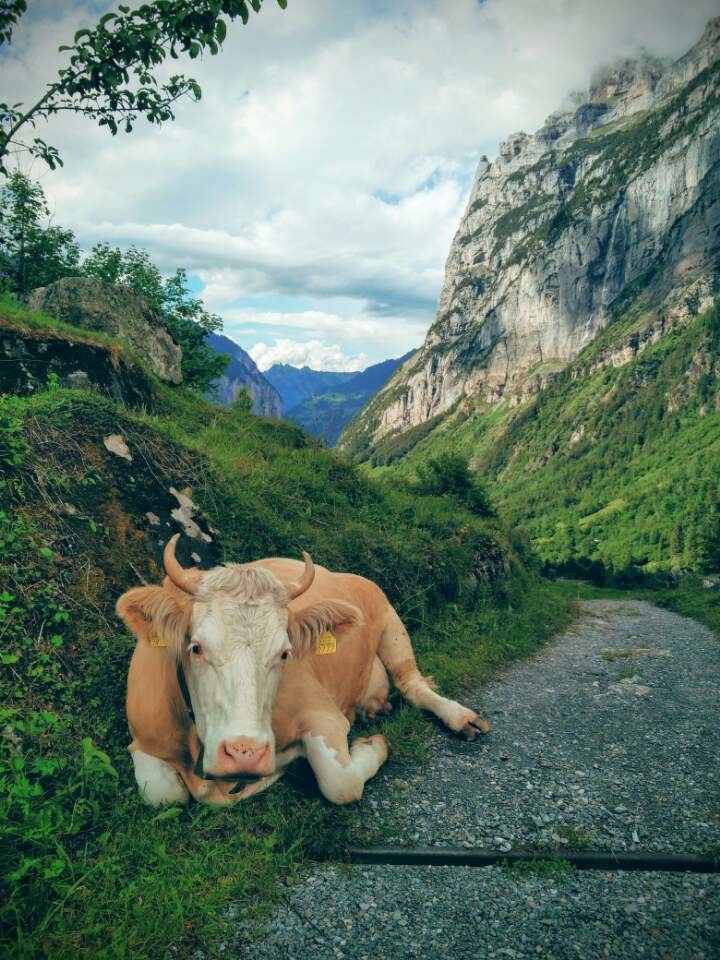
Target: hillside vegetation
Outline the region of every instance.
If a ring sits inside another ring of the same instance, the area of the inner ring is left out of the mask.
[[[602,568],[621,570],[635,566],[650,571],[678,568],[717,569],[720,564],[720,311],[717,305],[681,323],[621,365],[614,366],[611,357],[636,340],[651,318],[637,306],[624,312],[562,372],[523,407],[500,404],[493,408],[458,409],[432,423],[417,437],[409,432],[380,444],[373,461],[376,466],[392,465],[392,473],[411,476],[428,457],[455,450],[472,457],[473,466],[487,480],[503,514],[527,528],[541,560],[557,567],[601,576]]]
[[[124,708],[125,677],[133,642],[115,618],[114,604],[121,591],[144,580],[157,581],[162,538],[178,527],[171,515],[183,490],[200,509],[194,518],[213,539],[202,547],[202,565],[310,550],[318,563],[363,574],[380,582],[411,629],[421,665],[447,690],[457,689],[470,677],[481,677],[505,658],[529,652],[567,620],[570,603],[536,577],[524,541],[496,522],[470,513],[455,495],[430,496],[394,489],[367,478],[289,424],[256,418],[241,403],[226,412],[185,389],[167,386],[145,371],[152,384],[152,410],[120,406],[98,391],[62,389],[53,376],[31,396],[0,395],[0,628],[3,638],[0,722],[0,862],[2,877],[0,920],[3,953],[17,957],[157,958],[173,945],[179,958],[210,947],[238,919],[258,917],[307,857],[339,856],[351,839],[372,839],[366,817],[324,803],[302,764],[265,795],[229,811],[197,807],[153,811],[141,803],[132,777]],[[406,706],[382,724],[394,750],[388,771],[422,751],[424,719]],[[184,563],[201,542],[183,537]],[[23,326],[22,311],[16,307],[8,323]],[[26,319],[46,330],[52,327],[51,319]]]

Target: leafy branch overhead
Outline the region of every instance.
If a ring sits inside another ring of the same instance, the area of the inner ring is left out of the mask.
[[[194,59],[203,53],[218,54],[227,33],[227,22],[239,19],[247,25],[251,9],[259,14],[263,0],[154,0],[135,9],[120,4],[117,12],[105,13],[93,29],[85,28],[77,31],[71,44],[61,46],[60,51],[68,53],[68,62],[33,104],[0,102],[0,173],[7,174],[8,156],[25,151],[42,159],[53,169],[62,163],[58,150],[40,137],[29,134],[39,122],[64,111],[81,114],[108,128],[113,135],[121,129],[129,133],[140,116],[157,125],[174,119],[174,104],[186,95],[197,101],[202,95],[197,80],[179,73],[166,78],[157,77],[167,58],[178,60],[183,53]],[[27,9],[26,0],[0,0],[0,44],[10,44],[14,28]],[[288,0],[276,0],[284,10]]]

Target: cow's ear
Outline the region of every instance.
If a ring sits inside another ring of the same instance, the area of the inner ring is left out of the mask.
[[[356,606],[339,600],[331,600],[309,606],[299,611],[289,611],[288,632],[294,655],[300,656],[314,652],[321,637],[329,631],[339,638],[362,623],[362,613]]]
[[[179,598],[163,587],[155,586],[133,588],[121,596],[116,605],[116,612],[138,639],[151,645],[161,647],[172,647],[175,652],[179,652],[189,629],[191,616],[191,603],[181,603]]]

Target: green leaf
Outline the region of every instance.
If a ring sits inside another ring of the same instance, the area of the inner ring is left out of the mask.
[[[154,822],[176,819],[180,816],[183,811],[183,807],[173,806],[164,810],[153,818]]]
[[[277,0],[277,2],[280,8],[284,10],[287,9],[287,0]]]
[[[223,43],[226,37],[227,33],[227,26],[223,20],[219,19],[216,24],[215,30],[215,34],[216,38],[219,43]]]

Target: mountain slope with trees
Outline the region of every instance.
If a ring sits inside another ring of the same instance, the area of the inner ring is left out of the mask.
[[[334,371],[318,371],[306,366],[296,367],[289,364],[273,364],[264,374],[266,378],[277,390],[281,397],[283,414],[286,414],[311,396],[329,391],[355,376],[354,372]]]
[[[253,413],[277,418],[281,416],[282,405],[280,395],[273,385],[263,376],[250,355],[231,339],[218,333],[209,333],[205,340],[206,344],[219,355],[229,357],[226,368],[212,384],[208,396],[227,407],[237,399],[239,393],[244,390],[249,395]]]

